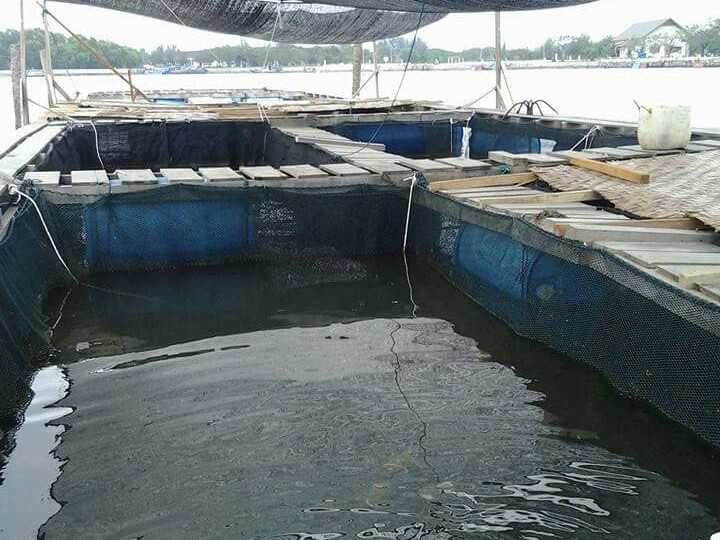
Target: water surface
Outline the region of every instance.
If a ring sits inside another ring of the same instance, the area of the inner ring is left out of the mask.
[[[48,538],[225,538],[269,539],[391,538],[396,539],[703,538],[720,529],[719,465],[715,457],[683,432],[635,404],[619,399],[596,373],[541,346],[518,337],[444,281],[432,268],[411,260],[410,273],[417,309],[410,303],[403,259],[355,260],[328,258],[277,265],[240,266],[154,274],[122,274],[103,277],[48,306],[49,318],[61,317],[53,337],[72,385],[69,395],[57,405],[74,411],[53,423],[68,426],[52,459],[65,464],[57,479],[27,477],[29,486],[39,493],[53,481],[52,496],[62,507],[40,531]],[[0,499],[13,500],[0,485]]]

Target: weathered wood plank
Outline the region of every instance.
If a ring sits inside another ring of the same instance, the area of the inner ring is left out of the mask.
[[[137,169],[133,170],[119,169],[116,172],[117,179],[124,184],[154,184],[158,182],[158,179],[152,171],[148,169]]]
[[[644,155],[653,157],[657,156],[678,154],[683,153],[683,149],[657,150],[649,150],[643,148],[639,145],[635,145],[621,146],[618,148],[622,149],[637,152]]]
[[[419,172],[429,172],[453,170],[455,167],[446,163],[439,162],[429,159],[420,159],[400,158],[393,161],[399,164]]]
[[[641,153],[625,149],[621,149],[610,147],[603,147],[599,148],[591,148],[587,150],[595,154],[599,154],[604,157],[607,158],[619,160],[632,159],[642,157],[644,156]]]
[[[73,186],[80,185],[109,184],[109,179],[105,170],[83,170],[79,171],[71,171],[71,182]]]
[[[348,163],[338,163],[336,164],[329,164],[319,165],[319,168],[333,176],[343,177],[348,176],[363,175],[367,175],[369,171]]]
[[[527,158],[519,157],[516,155],[509,152],[501,151],[490,151],[488,154],[488,159],[495,162],[507,165],[515,169],[527,169],[529,162]]]
[[[685,241],[713,243],[718,240],[718,235],[712,232],[705,232],[681,230],[625,227],[598,225],[578,225],[567,226],[565,234],[566,238],[587,242],[606,242],[611,241],[620,242],[681,242]]]
[[[485,176],[454,180],[439,181],[430,183],[429,188],[430,192],[437,192],[446,190],[504,186],[516,186],[533,182],[537,180],[537,176],[533,173],[521,173],[495,176]]]
[[[627,251],[620,254],[636,263],[646,267],[654,267],[662,265],[720,265],[720,253],[702,253],[679,251],[674,252],[666,251]]]
[[[544,204],[594,201],[603,198],[592,190],[579,190],[577,191],[571,191],[551,193],[541,193],[529,195],[515,195],[495,197],[479,197],[470,199],[475,203],[484,205],[505,204]]]
[[[352,163],[377,174],[390,173],[401,173],[410,174],[414,171],[406,167],[389,160],[371,160],[351,159]]]
[[[527,159],[531,165],[539,167],[550,166],[563,165],[568,163],[568,158],[553,156],[546,154],[539,154],[527,153],[525,154],[515,154],[516,157]]]
[[[269,166],[256,166],[254,167],[240,167],[239,170],[242,174],[254,180],[263,180],[284,179],[288,178],[286,175],[277,169]]]
[[[300,165],[289,165],[279,167],[280,171],[292,177],[299,178],[303,178],[324,177],[328,176],[328,173],[318,168],[308,164],[304,164]]]
[[[720,286],[707,285],[703,284],[698,284],[698,288],[701,292],[709,297],[716,302],[720,302]]]
[[[198,171],[201,176],[208,182],[235,181],[239,181],[244,179],[240,175],[229,167],[201,167]]]
[[[492,164],[485,161],[460,157],[448,157],[446,158],[437,158],[436,161],[449,165],[464,171],[478,170],[489,169],[493,167]]]
[[[630,251],[677,252],[700,253],[720,253],[720,246],[711,243],[689,242],[676,243],[670,242],[665,243],[657,242],[627,242],[601,241],[594,244],[597,247],[609,250],[615,252],[621,251],[626,252]]]
[[[202,177],[192,169],[188,168],[164,168],[160,170],[161,175],[165,177],[170,183],[180,182],[191,182],[195,183],[204,181]]]
[[[694,140],[693,139],[692,144],[704,146],[711,148],[720,149],[720,139],[705,139],[703,140]]]
[[[608,156],[598,153],[594,153],[590,151],[577,151],[567,150],[565,151],[558,151],[550,152],[548,155],[565,159],[568,159],[574,157],[579,158],[592,159],[600,161],[604,161],[608,159]]]
[[[65,130],[65,125],[45,125],[44,127],[28,136],[14,148],[5,154],[0,160],[0,171],[10,176],[14,176],[20,172],[26,165],[37,157],[53,139]]]
[[[32,182],[33,185],[38,186],[58,186],[60,182],[61,171],[34,171],[24,174],[24,180]]]
[[[612,164],[583,158],[569,158],[569,162],[573,165],[588,170],[601,173],[611,177],[639,184],[646,184],[650,182],[650,173],[643,172]]]
[[[720,284],[720,265],[661,265],[657,267],[660,273],[668,276],[678,283],[682,287],[691,288],[699,284]]]

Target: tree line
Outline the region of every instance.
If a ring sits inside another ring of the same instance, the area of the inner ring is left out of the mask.
[[[262,67],[266,64],[284,66],[314,66],[352,62],[352,45],[302,47],[285,44],[253,47],[243,40],[237,45],[194,51],[182,51],[175,46],[161,46],[151,51],[131,48],[107,41],[85,38],[91,46],[105,55],[112,64],[119,68],[138,68],[148,64],[158,66],[184,64],[195,62],[207,65],[216,62],[229,66],[246,67]],[[503,57],[509,61],[547,60],[596,60],[615,56],[613,38],[609,36],[597,41],[586,35],[551,38],[537,48],[503,48]],[[63,69],[91,69],[104,67],[100,61],[78,44],[76,40],[57,33],[51,33],[51,42],[54,68]],[[443,63],[462,60],[468,62],[493,61],[496,52],[493,47],[474,48],[459,52],[429,47],[423,40],[417,39],[412,58],[413,63]],[[720,56],[720,18],[704,24],[687,27],[685,31],[692,56]],[[405,62],[410,52],[412,41],[402,37],[382,41],[377,44],[380,62]],[[40,28],[27,31],[28,69],[40,69],[40,52],[45,46],[44,33]],[[9,69],[9,47],[19,41],[19,33],[15,30],[0,31],[0,70]],[[366,51],[366,62],[371,61],[370,51]]]

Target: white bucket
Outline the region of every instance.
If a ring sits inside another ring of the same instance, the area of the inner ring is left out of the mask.
[[[691,108],[687,106],[677,106],[659,105],[650,107],[640,106],[640,114],[638,132],[638,137],[641,147],[646,150],[665,150],[686,148],[691,139]]]

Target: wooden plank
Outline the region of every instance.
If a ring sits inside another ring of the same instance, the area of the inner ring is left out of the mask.
[[[351,159],[352,163],[366,169],[378,174],[387,173],[401,173],[410,174],[413,172],[408,168],[398,164],[393,161],[377,160],[369,160]]]
[[[330,175],[342,177],[346,176],[365,175],[369,174],[367,170],[348,163],[339,163],[335,164],[329,164],[319,165],[320,169],[330,174]]]
[[[463,179],[431,182],[428,189],[432,192],[436,192],[452,189],[463,189],[489,187],[504,186],[513,186],[525,184],[533,182],[537,180],[537,176],[533,173],[521,173],[519,174],[514,174],[494,176],[485,176]]]
[[[617,148],[637,152],[650,157],[683,153],[683,149],[656,150],[651,150],[642,148],[639,144],[635,145],[621,146]]]
[[[58,186],[60,182],[61,171],[33,171],[25,174],[24,177],[24,181],[29,181],[36,186]]]
[[[698,288],[701,292],[709,297],[716,302],[720,302],[720,286],[716,286],[707,284],[698,284]]]
[[[614,252],[619,251],[636,251],[671,252],[710,253],[720,253],[720,247],[711,243],[690,242],[676,243],[636,242],[626,242],[603,241],[599,242],[595,242],[595,246],[601,248]]]
[[[476,195],[480,196],[486,194],[519,194],[532,193],[537,191],[528,188],[517,186],[497,186],[499,187],[479,188],[461,189],[443,190],[443,193],[456,196],[461,195]]]
[[[650,180],[650,174],[643,172],[612,164],[583,158],[569,158],[570,163],[575,166],[588,170],[599,172],[608,176],[640,184],[647,184]]]
[[[649,267],[654,267],[662,265],[720,265],[720,253],[701,253],[681,251],[672,252],[668,251],[629,251],[620,253],[622,256],[642,266]]]
[[[240,167],[239,170],[242,174],[254,180],[263,180],[284,179],[288,178],[284,173],[270,166],[258,166],[254,167]]]
[[[162,168],[160,171],[161,175],[165,177],[170,183],[179,182],[203,182],[203,178],[191,168]]]
[[[119,169],[115,171],[117,179],[124,184],[154,184],[158,182],[158,179],[152,171],[147,169],[128,170],[124,169]]]
[[[201,176],[208,182],[233,181],[240,181],[244,178],[229,167],[201,167],[198,171]]]
[[[304,164],[302,165],[292,165],[282,166],[278,169],[289,176],[297,178],[310,178],[325,177],[329,174],[320,169],[308,164]]]
[[[488,159],[495,162],[504,164],[517,169],[526,169],[529,163],[528,159],[520,157],[511,153],[503,151],[490,151],[488,154]]]
[[[553,156],[545,154],[536,154],[528,153],[526,154],[516,154],[515,156],[527,159],[531,165],[543,167],[544,166],[550,166],[563,165],[568,163],[568,158],[562,157]]]
[[[720,149],[720,139],[705,139],[701,140],[696,140],[690,141],[693,143],[692,144],[704,146],[711,148],[713,148]]]
[[[686,241],[714,243],[719,238],[717,234],[712,232],[705,232],[681,230],[609,226],[601,225],[578,225],[567,226],[565,236],[567,238],[587,242],[606,242],[610,241],[621,242],[682,242]]]
[[[590,151],[577,151],[568,150],[564,151],[558,151],[550,152],[548,155],[561,158],[566,159],[573,157],[590,159],[594,159],[599,161],[603,161],[608,159],[608,157],[602,154],[598,153],[594,153]]]
[[[109,179],[105,170],[83,170],[79,171],[71,171],[71,181],[72,185],[86,185],[109,184]]]
[[[410,169],[421,172],[426,172],[445,171],[455,169],[452,165],[435,161],[430,159],[420,159],[401,158],[394,160],[397,163],[410,168]]]
[[[684,150],[689,153],[696,153],[705,152],[713,150],[713,148],[711,147],[706,146],[697,144],[691,142],[686,146]]]
[[[621,160],[628,159],[632,159],[636,158],[643,157],[643,155],[637,152],[625,149],[621,149],[610,147],[603,147],[599,148],[591,148],[587,150],[595,154],[599,154],[607,158]]]
[[[363,142],[359,141],[354,141],[347,139],[333,139],[325,137],[320,138],[310,137],[305,137],[295,136],[295,142],[301,144],[308,144],[321,145],[328,144],[341,147],[346,147],[346,149],[361,148],[365,148],[383,152],[385,152],[386,148],[384,144]]]
[[[720,284],[720,265],[661,265],[657,267],[660,273],[668,276],[678,283],[680,287],[691,288],[699,284]]]
[[[592,190],[579,190],[577,191],[571,191],[552,193],[542,193],[531,195],[522,195],[508,196],[471,198],[473,202],[484,205],[505,204],[545,204],[593,201],[603,198]]]
[[[694,230],[707,229],[707,226],[700,221],[692,218],[670,218],[668,219],[645,219],[641,220],[637,219],[629,220],[616,224],[619,226],[636,227],[659,228],[677,229]]]
[[[438,158],[434,160],[449,165],[464,171],[488,169],[493,168],[492,164],[485,161],[460,157],[449,157],[445,158]]]
[[[45,125],[44,127],[26,138],[14,148],[5,154],[0,160],[0,171],[10,176],[14,176],[24,169],[26,165],[34,160],[47,146],[57,136],[65,130],[65,125]]]

